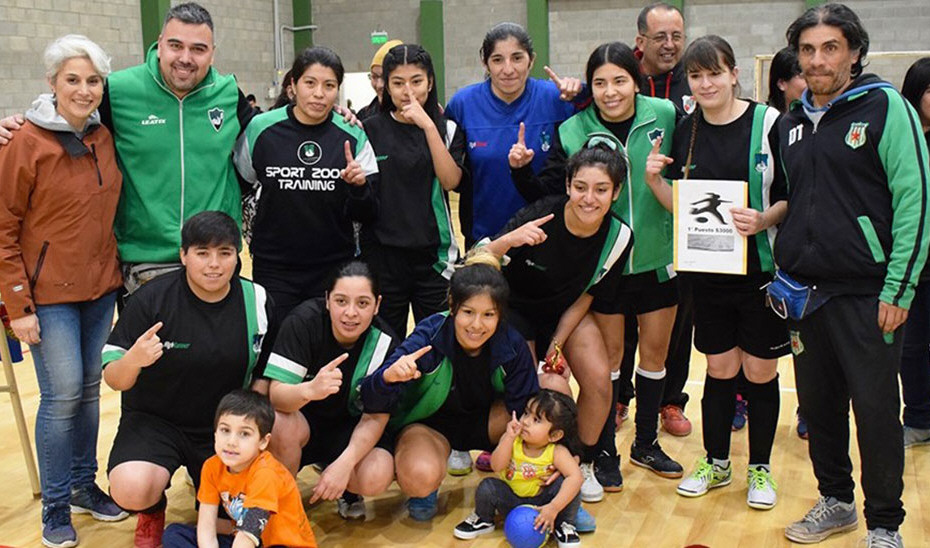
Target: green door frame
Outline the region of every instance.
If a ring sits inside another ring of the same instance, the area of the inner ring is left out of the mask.
[[[170,0],[140,0],[142,40],[142,57],[144,58],[150,46],[157,41],[161,31],[165,15],[170,7]]]
[[[435,84],[440,104],[445,104],[444,31],[443,26],[443,0],[420,0],[420,10],[419,33],[420,44],[429,52],[433,62],[436,79]]]

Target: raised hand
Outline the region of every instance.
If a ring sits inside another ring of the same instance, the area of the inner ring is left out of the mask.
[[[434,123],[433,121],[425,111],[416,98],[408,82],[405,87],[405,94],[409,102],[401,108],[401,115],[406,119],[412,122],[420,128],[425,130]]]
[[[532,160],[535,154],[534,149],[528,149],[525,144],[525,125],[522,121],[519,126],[517,142],[512,146],[508,155],[508,159],[510,167],[515,169],[523,167],[529,164]]]
[[[549,66],[544,66],[544,70],[551,81],[555,83],[560,92],[560,99],[564,101],[572,101],[581,91],[582,85],[580,79],[571,77],[559,77]]]
[[[646,173],[647,180],[651,179],[654,181],[656,177],[661,177],[662,172],[666,166],[671,164],[674,160],[660,152],[660,147],[664,138],[658,137],[654,142],[651,150],[647,158],[645,174]]]
[[[389,384],[405,382],[419,378],[421,374],[416,364],[416,360],[428,353],[432,349],[430,344],[409,354],[402,356],[389,367],[383,374],[384,381]]]
[[[517,418],[515,410],[512,413],[512,419],[508,423],[506,429],[506,435],[512,438],[516,438],[518,436],[522,433],[522,422]]]
[[[312,380],[302,383],[304,390],[304,397],[309,401],[315,401],[322,400],[329,396],[338,392],[342,384],[342,371],[338,368],[340,364],[348,358],[349,353],[344,353],[339,356],[321,368]]]
[[[150,366],[162,356],[163,352],[163,345],[157,333],[163,326],[163,322],[160,321],[152,326],[137,339],[126,355],[130,357],[132,362],[143,368]]]
[[[554,218],[554,214],[551,213],[543,217],[536,219],[525,224],[510,232],[505,236],[508,240],[509,247],[512,248],[528,245],[533,246],[540,244],[547,239],[547,233],[540,227]]]
[[[349,141],[347,139],[344,143],[344,149],[346,161],[346,168],[341,171],[341,178],[349,184],[356,186],[360,186],[364,185],[366,181],[365,174],[361,166],[354,158],[351,149]]]

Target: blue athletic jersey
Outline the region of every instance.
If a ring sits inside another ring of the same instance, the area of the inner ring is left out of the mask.
[[[465,130],[472,184],[463,190],[460,218],[465,235],[473,241],[497,234],[504,225],[526,202],[517,191],[512,181],[507,157],[511,147],[516,144],[520,121],[526,125],[525,144],[536,152],[531,165],[534,172],[538,172],[543,166],[552,143],[555,127],[575,112],[574,104],[559,100],[559,90],[551,81],[529,78],[524,93],[514,102],[507,104],[493,94],[489,80],[463,87],[450,99],[445,113]]]

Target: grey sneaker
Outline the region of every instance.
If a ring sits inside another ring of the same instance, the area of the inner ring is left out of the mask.
[[[904,425],[903,430],[904,447],[908,448],[916,446],[930,444],[930,429],[920,429],[911,427]]]
[[[580,467],[582,474],[583,481],[580,492],[582,501],[592,503],[601,501],[604,497],[604,489],[598,481],[595,474],[593,461],[588,463],[581,463]]]
[[[344,519],[348,520],[365,519],[366,515],[366,509],[364,499],[359,495],[345,491],[342,496],[337,499],[337,513]]]
[[[47,506],[43,507],[42,518],[43,525],[42,538],[42,544],[47,547],[54,548],[67,548],[76,546],[78,543],[76,532],[71,523],[68,505],[60,505]]]
[[[129,514],[113,502],[111,498],[105,493],[95,484],[91,484],[72,491],[70,501],[70,509],[71,513],[77,514],[90,513],[95,520],[110,522],[120,521],[127,518]]]
[[[793,542],[806,544],[817,543],[822,541],[833,534],[855,530],[858,524],[855,503],[844,503],[833,497],[820,497],[811,510],[800,520],[789,525],[785,530],[785,536]]]
[[[470,474],[473,466],[473,462],[470,453],[467,451],[452,450],[447,461],[447,470],[450,475],[457,476],[462,476]]]
[[[863,543],[866,548],[904,548],[903,539],[897,531],[890,531],[883,528],[869,529],[867,536],[863,539]]]

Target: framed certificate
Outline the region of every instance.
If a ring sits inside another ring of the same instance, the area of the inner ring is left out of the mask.
[[[687,179],[673,181],[674,208],[674,269],[680,271],[703,272],[729,274],[745,274],[747,266],[747,247],[746,238],[740,235],[734,226],[730,212],[730,207],[747,207],[748,195],[748,183],[744,181]]]

